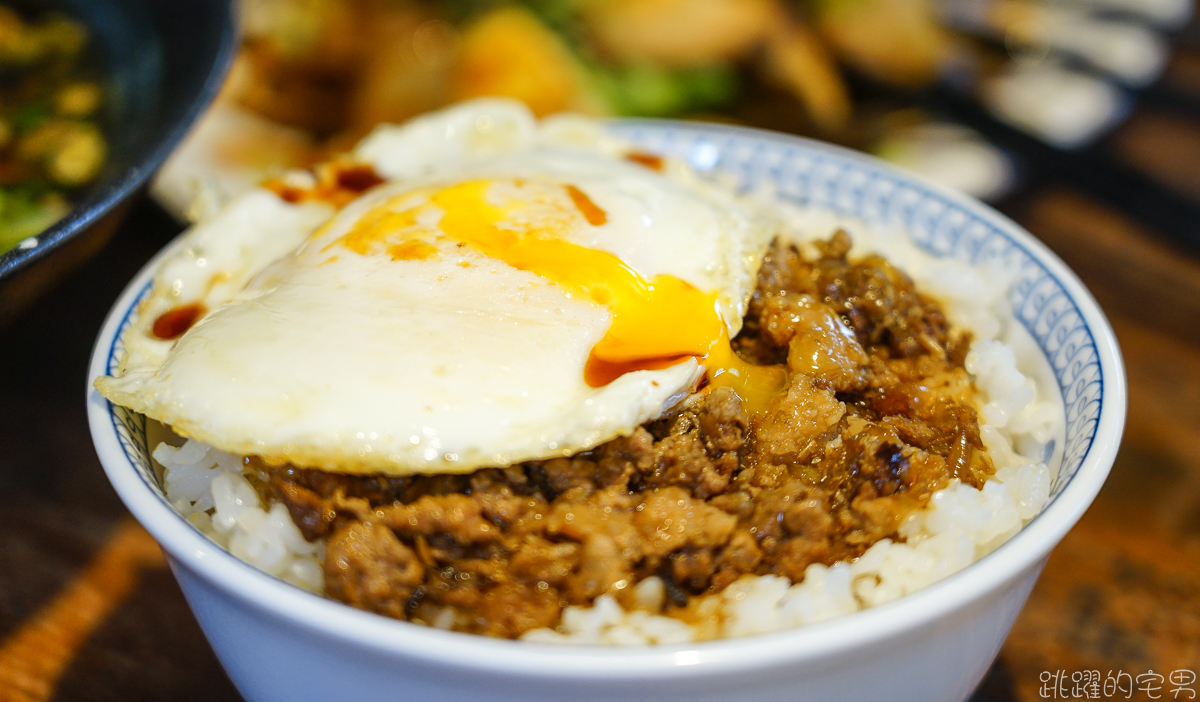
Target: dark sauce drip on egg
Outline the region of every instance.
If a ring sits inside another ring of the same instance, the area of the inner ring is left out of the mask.
[[[664,161],[662,157],[657,155],[648,153],[635,151],[625,154],[625,159],[656,171],[663,171]]]
[[[677,356],[641,359],[625,362],[613,362],[600,359],[593,354],[589,356],[584,369],[585,381],[589,387],[596,388],[605,386],[627,373],[645,370],[659,370],[671,367],[686,360],[692,356]]]
[[[360,165],[347,166],[337,169],[335,177],[337,185],[344,190],[360,193],[385,182],[384,178],[377,174],[371,166],[359,164]]]
[[[163,340],[172,340],[181,336],[187,331],[204,315],[206,308],[202,303],[193,303],[185,305],[178,306],[169,310],[158,317],[153,324],[151,332],[154,337]]]
[[[283,200],[295,204],[307,201],[324,201],[340,208],[366,191],[387,181],[369,165],[347,162],[336,162],[323,165],[316,170],[317,184],[311,188],[303,188],[290,185],[277,178],[270,179],[263,183],[263,187],[273,192]]]
[[[566,185],[565,188],[576,207],[590,224],[594,226],[599,226],[607,223],[607,215],[605,211],[594,203],[586,194],[574,185]]]

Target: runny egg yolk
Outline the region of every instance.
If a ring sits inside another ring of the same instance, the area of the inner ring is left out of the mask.
[[[579,296],[609,308],[613,322],[603,338],[592,348],[584,371],[587,384],[601,388],[627,372],[664,368],[695,357],[706,367],[709,386],[729,386],[739,394],[748,412],[762,411],[786,386],[786,374],[781,366],[756,366],[743,361],[733,350],[714,293],[707,293],[672,275],[659,275],[648,281],[613,254],[564,241],[546,222],[531,224],[513,218],[529,204],[514,200],[501,207],[488,202],[492,180],[474,180],[429,192],[425,198],[414,198],[412,193],[393,198],[367,212],[337,243],[361,255],[387,253],[395,260],[429,257],[434,246],[421,240],[430,230],[418,225],[434,207],[442,213],[437,227],[447,239],[470,246],[485,255],[558,284],[572,296]],[[599,226],[608,221],[605,212],[575,186],[565,185],[564,192],[591,226]]]

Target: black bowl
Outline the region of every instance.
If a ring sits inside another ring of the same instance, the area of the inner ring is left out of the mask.
[[[104,173],[65,218],[0,257],[0,324],[4,323],[105,243],[115,228],[131,195],[137,192],[161,165],[216,94],[236,48],[231,0],[38,0],[15,4],[37,10],[48,7],[61,10],[88,25],[95,55],[108,90],[107,133],[110,151]]]

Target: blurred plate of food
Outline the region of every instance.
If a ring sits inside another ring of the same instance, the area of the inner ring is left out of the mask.
[[[615,116],[698,117],[798,133],[874,153],[969,194],[993,201],[1011,191],[1021,176],[1020,158],[942,110],[928,96],[935,87],[977,104],[989,118],[1062,151],[1086,147],[1125,119],[1134,91],[1156,80],[1167,60],[1170,34],[1191,18],[1192,0],[966,0],[449,0],[247,0],[239,6],[243,37],[238,57],[217,104],[159,178],[154,193],[177,216],[194,221],[253,184],[289,168],[308,166],[344,149],[379,123],[394,123],[462,99],[490,95],[520,98],[539,116],[563,111]]]
[[[203,0],[182,5],[158,0],[65,0],[61,2],[0,2],[0,322],[7,321],[100,246],[114,230],[123,203],[154,173],[215,95],[236,44],[227,0]]]

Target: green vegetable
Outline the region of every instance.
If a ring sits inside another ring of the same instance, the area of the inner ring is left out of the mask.
[[[558,29],[574,21],[581,0],[524,0],[520,2],[509,0],[447,0],[438,4],[438,9],[445,13],[450,20],[459,23],[468,21],[498,7],[515,4],[523,6],[552,28]]]
[[[104,94],[92,68],[81,61],[88,39],[87,29],[80,23],[60,14],[42,12],[28,19],[0,1],[0,253],[10,250],[28,237],[35,236],[70,212],[69,198],[93,181],[102,170],[108,147],[96,121],[103,106]]]
[[[62,197],[52,192],[48,192],[44,184],[33,183],[0,189],[0,253],[6,252],[28,237],[37,235],[67,214],[69,206]]]
[[[17,134],[24,134],[31,131],[43,123],[53,112],[51,105],[47,101],[39,100],[19,106],[11,120]]]
[[[737,82],[734,68],[724,64],[692,69],[672,70],[648,64],[640,64],[626,67],[592,67],[594,77],[613,109],[619,114],[656,117],[677,116],[727,103],[736,94]]]
[[[722,63],[704,67],[675,70],[651,64],[615,66],[590,53],[585,38],[580,36],[579,13],[583,0],[449,0],[438,6],[454,23],[463,24],[500,6],[516,4],[526,8],[548,27],[560,35],[588,67],[591,78],[612,111],[622,115],[663,117],[677,116],[726,104],[735,97],[737,89],[737,76],[733,66]]]

